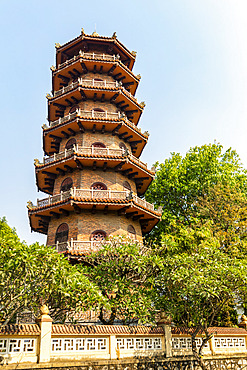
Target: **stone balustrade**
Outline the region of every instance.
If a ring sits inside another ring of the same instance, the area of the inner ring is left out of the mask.
[[[37,207],[42,207],[54,205],[56,203],[65,200],[72,198],[70,197],[76,198],[80,198],[86,201],[93,199],[97,199],[101,200],[105,199],[118,200],[125,200],[127,199],[132,200],[138,205],[150,211],[154,212],[154,205],[141,198],[129,191],[107,190],[83,189],[70,188],[70,190],[51,196],[41,200],[37,199]]]
[[[125,114],[122,112],[118,111],[117,113],[110,112],[104,111],[106,112],[99,112],[95,110],[87,111],[79,109],[75,112],[69,114],[54,121],[50,122],[50,127],[54,127],[68,122],[72,120],[77,118],[86,119],[105,119],[116,120],[123,119],[127,125],[131,127],[136,131],[137,131],[147,137],[150,135],[147,131],[143,133],[142,133],[141,129],[136,126],[133,122],[129,121]]]
[[[89,87],[95,87],[112,88],[116,88],[121,86],[121,84],[116,81],[112,82],[107,81],[105,80],[99,81],[94,79],[90,80],[85,80],[81,78],[78,78],[78,81],[74,82],[73,82],[67,86],[63,87],[63,88],[58,90],[54,92],[54,97],[56,97],[60,96],[65,93],[66,93],[71,90],[72,90],[78,86]],[[131,94],[131,98],[133,98],[132,96]]]
[[[102,156],[124,156],[128,157],[131,161],[143,168],[147,169],[147,163],[142,162],[141,160],[130,153],[128,152],[126,153],[124,149],[116,148],[102,148],[91,146],[93,147],[87,147],[81,146],[77,144],[73,148],[67,149],[58,153],[54,153],[52,156],[44,157],[43,159],[43,163],[37,163],[46,165],[54,162],[60,160],[64,159],[71,156],[73,154],[75,154],[91,156],[97,155]]]
[[[75,361],[105,360],[135,358],[159,358],[163,357],[175,359],[192,355],[190,336],[182,334],[174,333],[174,329],[167,323],[157,327],[142,326],[98,325],[70,325],[52,324],[52,320],[49,315],[43,313],[37,321],[38,324],[26,324],[3,326],[0,331],[0,351],[2,364],[29,363],[50,363]],[[238,328],[208,328],[212,333],[211,339],[206,344],[203,350],[204,358],[215,356],[223,356],[234,357],[238,356],[246,358],[247,354],[246,342],[247,330]],[[202,342],[202,337],[198,334],[196,341],[198,348]]]
[[[73,63],[77,60],[81,58],[98,60],[109,61],[119,61],[120,59],[119,55],[112,55],[103,53],[85,52],[80,51],[79,54],[74,56],[74,57],[67,60],[64,63],[58,64],[58,70],[63,68]]]

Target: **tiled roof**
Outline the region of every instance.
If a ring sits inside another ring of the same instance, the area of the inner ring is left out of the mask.
[[[56,324],[52,326],[52,334],[54,335],[79,334],[94,335],[92,334],[109,335],[111,334],[116,335],[143,335],[160,334],[164,334],[163,329],[159,327],[135,326],[131,326],[109,325],[93,325],[89,326],[83,325],[62,325]]]
[[[36,324],[21,324],[17,325],[10,325],[0,326],[0,335],[17,335],[15,334],[22,335],[39,335],[40,333],[40,329],[38,325]]]
[[[242,334],[243,335],[247,335],[247,331],[245,329],[241,328],[221,327],[209,327],[208,330],[209,334],[222,335],[238,335]],[[193,332],[193,328],[173,327],[172,328],[172,334],[188,334],[188,335]],[[201,333],[200,331],[199,335]]]

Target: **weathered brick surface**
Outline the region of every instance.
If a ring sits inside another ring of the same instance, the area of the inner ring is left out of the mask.
[[[117,211],[110,211],[106,214],[97,210],[95,214],[88,210],[83,209],[80,214],[72,212],[67,216],[61,215],[59,219],[52,217],[49,225],[47,243],[54,244],[56,231],[59,225],[64,222],[68,224],[69,228],[69,232],[68,239],[90,240],[91,234],[96,230],[104,230],[107,235],[115,235],[128,234],[127,229],[129,225],[133,226],[136,231],[136,238],[142,241],[142,234],[139,222],[128,219],[124,216],[118,216]],[[90,189],[93,183],[98,182],[104,183],[108,189],[121,191],[126,190],[123,185],[125,180],[129,182],[132,192],[136,193],[136,186],[134,181],[113,170],[108,170],[104,172],[102,169],[93,170],[92,168],[85,166],[83,170],[76,170],[72,173],[68,173],[63,176],[59,174],[55,182],[53,195],[60,193],[61,185],[65,178],[70,177],[73,182],[73,187],[80,189]],[[84,133],[77,133],[74,137],[78,145],[86,147],[91,147],[94,142],[102,142],[106,147],[113,148],[118,148],[121,141],[118,136],[98,131],[96,126],[96,132],[94,133],[87,131]],[[116,113],[122,109],[111,103],[106,95],[106,101],[95,101],[91,100],[81,101],[77,104],[81,110],[92,111],[92,109],[99,108],[107,112]],[[101,79],[110,82],[115,82],[114,77],[107,74],[102,74],[89,72],[80,76],[84,80]],[[69,139],[64,138],[61,142],[59,150],[63,151]],[[104,47],[96,44],[94,50],[100,53],[105,52]],[[72,107],[70,106],[65,109],[64,115],[67,115]],[[131,153],[131,148],[129,144],[125,143],[127,148]],[[71,78],[70,83],[75,79]],[[96,98],[100,98],[101,94],[100,95]]]
[[[58,219],[52,218],[49,224],[47,243],[49,245],[55,244],[55,237],[56,231],[60,224],[66,222],[69,226],[69,234],[68,236],[69,240],[72,238],[76,240],[82,240],[87,241],[91,239],[91,235],[94,231],[98,230],[102,230],[106,232],[107,236],[113,236],[124,235],[133,237],[133,234],[128,233],[127,229],[130,224],[135,228],[136,234],[136,239],[140,241],[142,240],[142,235],[141,228],[139,222],[128,219],[123,216],[118,216],[116,212],[108,212],[108,214],[104,214],[103,211],[98,211],[94,214],[91,213],[91,211],[83,210],[80,214],[72,213],[68,216],[63,216]]]
[[[69,173],[63,176],[58,176],[55,182],[53,195],[60,193],[61,185],[65,178],[70,177],[73,181],[73,187],[80,189],[90,189],[93,183],[97,182],[101,182],[105,184],[108,189],[121,191],[126,190],[123,185],[124,181],[128,181],[130,185],[133,192],[136,193],[136,186],[134,181],[123,176],[122,174],[109,169],[110,170],[104,171],[100,169],[94,171],[90,168],[86,168],[82,171],[78,170],[73,172],[74,173]]]

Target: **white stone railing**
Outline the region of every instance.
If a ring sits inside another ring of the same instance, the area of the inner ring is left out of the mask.
[[[90,111],[86,111],[80,109],[75,112],[67,115],[52,122],[50,122],[50,127],[52,127],[62,124],[78,117],[78,118],[82,118],[86,119],[89,118],[93,118],[98,119],[96,118],[111,119],[117,119],[121,118],[121,113],[119,112],[115,113],[111,112],[104,111],[106,112],[99,112],[94,110]]]
[[[54,205],[56,203],[74,197],[82,198],[87,201],[94,199],[103,199],[122,200],[129,198],[130,202],[132,200],[138,205],[150,211],[154,211],[154,205],[139,197],[131,192],[127,191],[107,190],[85,189],[79,189],[73,188],[68,191],[57,194],[41,200],[37,199],[37,207],[42,207]]]
[[[50,127],[52,127],[68,122],[73,119],[77,118],[88,119],[92,118],[95,119],[113,119],[119,120],[121,117],[125,121],[127,125],[131,126],[134,130],[140,132],[138,133],[142,133],[141,129],[136,126],[133,122],[129,121],[124,113],[119,111],[116,113],[110,112],[104,111],[106,112],[99,112],[95,110],[90,111],[86,111],[80,109],[75,112],[67,115],[54,121],[50,122]],[[144,132],[144,136],[149,136],[148,132]]]
[[[78,78],[78,81],[74,82],[73,82],[67,86],[54,92],[54,97],[57,97],[79,86],[86,87],[96,87],[113,88],[117,88],[121,86],[117,81],[111,82],[105,80],[101,81],[98,81],[94,79],[90,80],[85,80],[81,78]],[[136,99],[131,95],[130,93],[131,98]]]
[[[230,335],[219,336],[215,334],[211,338],[203,347],[203,353],[209,353],[216,354],[234,352],[244,352],[247,350],[246,345],[246,335],[234,335],[228,334]],[[181,354],[192,353],[192,342],[191,337],[187,336],[181,336],[177,337],[172,334],[172,346],[173,354]],[[195,339],[196,343],[196,348],[200,348],[202,341],[202,337],[198,337]]]
[[[64,159],[72,155],[73,154],[88,155],[92,156],[96,155],[105,156],[125,156],[125,151],[124,149],[112,148],[105,148],[91,147],[87,147],[79,146],[78,144],[73,147],[74,148],[66,149],[58,153],[54,153],[52,156],[44,157],[43,159],[43,163],[38,163],[40,164],[44,164],[46,165],[59,160]],[[141,167],[147,169],[147,163],[142,162],[141,160],[130,153],[127,153],[126,156],[127,157],[133,162]]]
[[[93,53],[79,51],[79,54],[70,59],[66,60],[64,63],[58,64],[58,69],[64,68],[64,67],[69,65],[75,61],[82,57],[86,59],[88,58],[96,60],[115,61],[119,61],[120,59],[121,58],[117,55],[112,55],[101,53],[100,54],[92,52]]]
[[[24,363],[45,363],[60,361],[83,361],[91,359],[112,360],[145,356],[164,356],[168,358],[178,359],[181,356],[192,356],[191,339],[189,335],[175,335],[171,333],[171,327],[167,324],[162,328],[142,326],[129,327],[118,325],[103,326],[99,325],[68,325],[52,324],[52,319],[47,315],[38,318],[38,325],[32,324],[10,325],[6,327],[1,327],[2,331],[0,335],[0,345],[1,365]],[[220,331],[231,332],[231,334],[218,335],[215,332],[206,344],[203,350],[203,354],[205,359],[218,355],[222,357],[227,355],[241,358],[247,354],[246,341],[247,333],[244,329],[232,328],[218,328]],[[196,337],[196,345],[198,349],[202,343],[202,336]]]
[[[61,159],[64,159],[70,156],[75,153],[83,155],[92,155],[90,156],[97,155],[102,155],[102,156],[106,155],[119,156],[123,156],[124,152],[124,150],[119,148],[100,148],[92,146],[93,147],[86,147],[80,146],[77,144],[78,145],[74,145],[74,147],[69,149],[65,149],[64,151],[58,153],[54,153],[52,156],[46,157],[43,158],[43,164],[48,164]]]

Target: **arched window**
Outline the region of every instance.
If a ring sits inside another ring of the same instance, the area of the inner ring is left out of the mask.
[[[106,111],[101,108],[93,108],[93,111],[98,112],[104,112]]]
[[[91,189],[98,190],[107,190],[107,186],[103,183],[99,182],[96,182],[91,185]]]
[[[65,147],[66,149],[70,149],[73,148],[74,145],[76,145],[76,139],[74,138],[72,138],[68,140]]]
[[[123,142],[120,142],[119,144],[119,148],[123,150],[126,155],[128,152],[128,150],[126,146]]]
[[[67,191],[71,189],[73,185],[73,181],[72,178],[69,177],[64,180],[63,181],[61,185],[60,191]]]
[[[130,182],[124,181],[123,185],[124,189],[131,191],[131,185],[128,183]]]
[[[103,109],[99,108],[96,108],[92,109],[92,116],[96,118],[98,117],[99,118],[106,118],[106,113]]]
[[[78,108],[79,110],[79,106],[78,105],[74,105],[74,107],[73,105],[69,111],[70,114],[74,113],[74,111],[75,113]]]
[[[127,229],[128,233],[130,233],[134,235],[135,237],[136,235],[136,231],[134,227],[132,225],[128,225]]]
[[[55,242],[55,243],[59,242],[59,243],[63,242],[67,242],[68,240],[68,236],[69,228],[67,224],[66,223],[62,223],[57,229],[56,231]]]
[[[91,235],[91,240],[94,241],[100,242],[104,241],[104,240],[106,237],[106,232],[102,230],[98,230],[94,231]]]
[[[105,144],[104,144],[101,142],[96,142],[92,144],[92,147],[97,148],[106,148]]]

